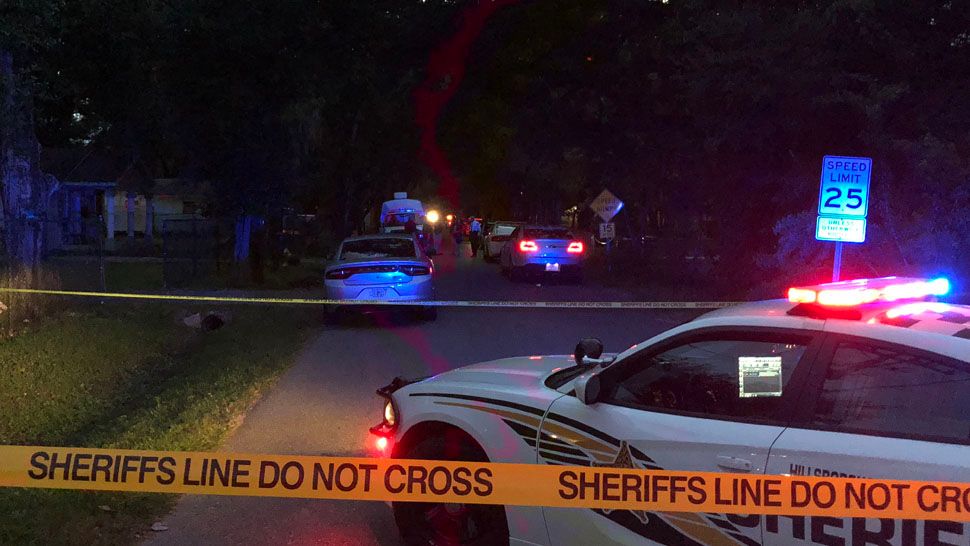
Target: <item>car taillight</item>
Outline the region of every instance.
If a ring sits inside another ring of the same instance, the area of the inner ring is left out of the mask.
[[[326,279],[340,280],[349,278],[353,274],[352,270],[348,269],[336,269],[326,273]]]
[[[520,242],[518,247],[520,252],[534,252],[538,251],[538,244],[534,241],[524,240]]]
[[[584,250],[584,244],[579,241],[573,241],[568,245],[567,250],[568,253],[582,253]]]
[[[422,266],[414,266],[404,265],[406,266],[401,266],[400,270],[404,273],[410,276],[415,276],[430,275],[432,270],[428,267]]]

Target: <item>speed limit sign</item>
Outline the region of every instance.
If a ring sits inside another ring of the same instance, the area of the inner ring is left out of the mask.
[[[615,238],[615,223],[610,222],[608,223],[599,223],[599,239],[603,241],[610,241]]]
[[[824,216],[832,216],[862,218],[867,216],[872,163],[871,158],[858,157],[824,156],[823,161],[818,214]]]

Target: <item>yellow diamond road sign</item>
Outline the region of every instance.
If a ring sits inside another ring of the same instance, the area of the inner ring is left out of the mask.
[[[590,204],[590,208],[605,222],[609,222],[622,208],[624,203],[607,189],[604,189]]]

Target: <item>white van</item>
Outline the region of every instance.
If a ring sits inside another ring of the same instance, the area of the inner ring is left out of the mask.
[[[425,216],[424,208],[421,201],[414,199],[409,199],[406,192],[395,192],[394,199],[383,202],[380,218],[379,232],[385,233],[403,232],[409,219],[414,221],[418,232],[423,231]]]

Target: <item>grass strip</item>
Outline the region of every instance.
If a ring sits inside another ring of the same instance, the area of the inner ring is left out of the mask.
[[[0,345],[0,430],[0,443],[172,450],[209,450],[219,447],[252,404],[287,368],[312,326],[311,311],[288,308],[233,307],[231,323],[216,331],[202,332],[185,327],[178,318],[188,309],[157,304],[117,305],[103,304],[68,312]],[[130,544],[144,534],[154,519],[168,511],[176,501],[173,495],[6,489],[0,491],[0,544]]]

